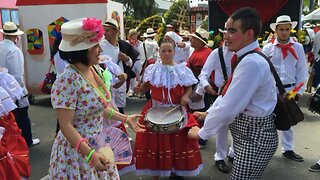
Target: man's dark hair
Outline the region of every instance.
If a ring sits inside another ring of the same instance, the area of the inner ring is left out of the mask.
[[[233,21],[240,20],[241,22],[241,29],[244,33],[245,32],[250,29],[253,29],[254,33],[254,38],[257,39],[261,31],[262,24],[260,18],[260,17],[256,9],[248,7],[243,7],[234,12],[230,17]]]
[[[70,63],[71,64],[79,63],[79,62],[85,65],[87,65],[89,64],[88,55],[88,49],[84,50],[83,50],[68,52],[66,52],[59,50],[60,57],[64,60]]]

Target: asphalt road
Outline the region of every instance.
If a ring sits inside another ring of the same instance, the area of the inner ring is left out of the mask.
[[[283,157],[281,153],[281,146],[279,145],[277,151],[265,171],[262,178],[264,180],[320,180],[320,173],[309,172],[308,170],[309,166],[314,164],[320,157],[320,116],[316,114],[313,114],[306,108],[307,100],[310,95],[306,93],[300,102],[300,106],[305,114],[305,120],[296,126],[294,135],[295,141],[295,151],[299,154],[304,157],[304,162],[294,162]],[[41,142],[39,145],[35,146],[30,149],[31,175],[30,180],[46,179],[45,177],[48,173],[50,155],[55,133],[56,121],[56,116],[54,111],[52,110],[49,96],[45,95],[36,96],[36,102],[34,105],[30,106],[29,115],[33,124],[32,129],[34,137],[40,138]],[[230,174],[225,174],[221,172],[214,166],[213,155],[215,151],[215,139],[213,136],[209,141],[207,147],[201,150],[204,167],[199,176],[185,179],[202,180],[225,180],[230,178]],[[129,98],[125,111],[130,114],[133,113],[139,113],[146,101],[138,98]],[[121,177],[121,179],[126,180],[140,179],[141,180],[152,179],[149,177],[137,177],[133,171]],[[130,131],[131,137],[134,138],[134,134]],[[167,178],[159,178],[162,179],[169,179]],[[230,163],[226,163],[231,166]],[[230,134],[229,137],[231,139]]]

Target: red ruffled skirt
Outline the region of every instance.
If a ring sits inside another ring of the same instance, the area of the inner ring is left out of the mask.
[[[21,175],[22,176],[28,178],[30,175],[29,151],[27,144],[24,138],[22,137],[21,132],[15,120],[14,114],[10,112],[8,116],[3,116],[1,120],[0,121],[0,126],[4,127],[6,131],[5,132],[1,141],[2,146],[6,149],[7,149],[13,158],[14,164],[16,168]]]
[[[188,114],[187,125],[182,129],[175,133],[167,134],[159,134],[148,130],[143,133],[137,133],[134,152],[134,156],[136,161],[136,170],[138,175],[142,175],[145,174],[155,176],[169,176],[173,173],[179,176],[195,176],[199,174],[202,169],[202,160],[197,140],[194,140],[187,138],[187,134],[190,128],[194,126],[199,126],[192,114]],[[142,116],[139,121],[142,124],[144,124],[144,118],[147,112],[151,107],[151,100],[145,106],[142,111],[143,118]]]

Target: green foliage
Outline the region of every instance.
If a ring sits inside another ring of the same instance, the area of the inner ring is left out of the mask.
[[[163,16],[165,20],[166,24],[173,24],[175,23],[174,20],[178,19],[178,16],[180,13],[181,8],[187,9],[188,8],[188,4],[186,0],[178,0],[177,2],[176,0],[164,14]],[[185,21],[187,21],[186,19]]]
[[[156,39],[158,42],[162,41],[162,39],[164,35],[165,31],[165,27],[164,20],[161,15],[156,15],[149,17],[140,22],[141,23],[137,26],[137,30],[143,33],[144,32],[145,32],[147,28],[153,28],[156,32],[157,34]]]
[[[141,20],[147,17],[154,15],[158,13],[158,4],[154,1],[156,0],[116,0],[114,1],[119,2],[124,4],[124,14],[127,16],[132,16],[133,18]]]

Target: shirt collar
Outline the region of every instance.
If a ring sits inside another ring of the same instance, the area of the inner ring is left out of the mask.
[[[289,41],[285,44],[294,43],[295,43],[294,39],[291,37],[289,37]],[[278,40],[278,38],[276,38],[273,43],[273,45],[275,45],[280,44]]]
[[[253,42],[243,48],[236,52],[237,56],[239,57],[248,52],[257,48],[259,48],[259,44],[257,40]]]

